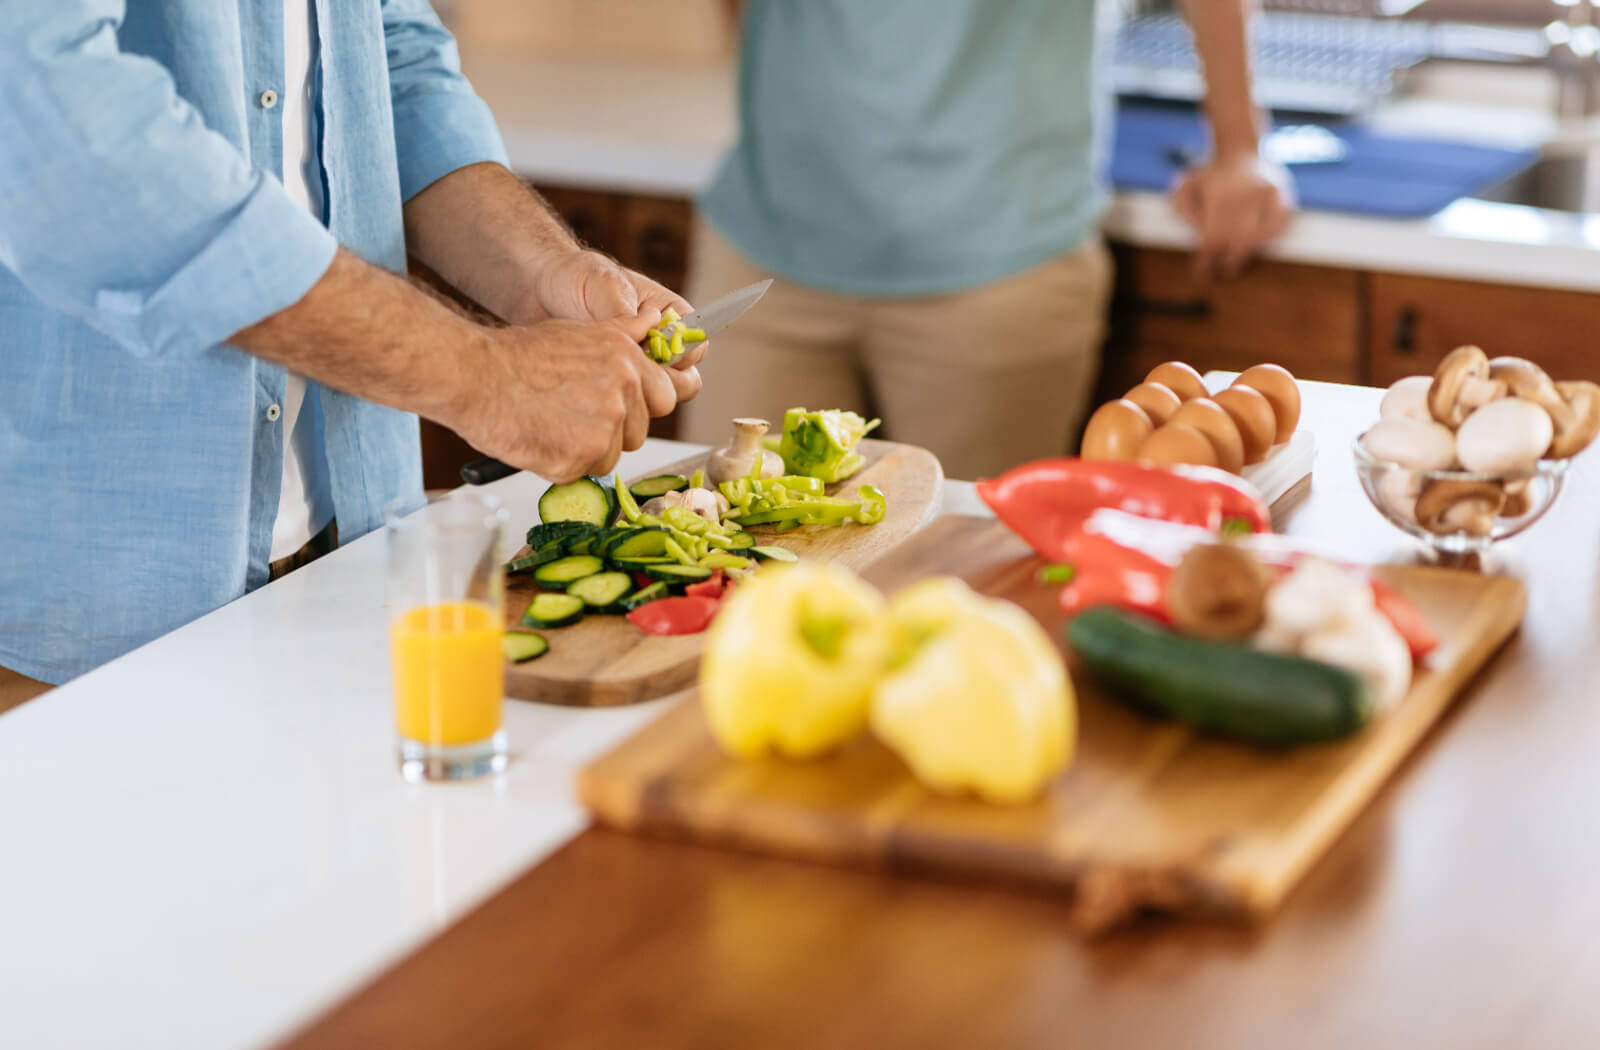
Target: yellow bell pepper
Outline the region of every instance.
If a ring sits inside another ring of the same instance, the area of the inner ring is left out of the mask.
[[[753,757],[772,751],[794,759],[816,756],[851,740],[865,730],[872,687],[882,671],[888,638],[884,599],[874,588],[843,568],[823,563],[804,562],[786,566],[769,566],[740,585],[718,615],[709,632],[701,672],[701,696],[712,733],[722,747],[736,756]]]
[[[1031,799],[1070,762],[1076,739],[1075,697],[1060,654],[1040,625],[1017,605],[980,596],[954,578],[933,578],[899,592],[889,605],[894,634],[889,673],[878,684],[872,700],[871,725],[876,735],[905,760],[919,780],[933,789],[951,793],[970,791],[992,802],[1015,803]]]

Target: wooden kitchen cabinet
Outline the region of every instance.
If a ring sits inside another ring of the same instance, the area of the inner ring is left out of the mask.
[[[1600,294],[1380,273],[1370,275],[1367,382],[1383,387],[1406,375],[1429,373],[1447,352],[1464,344],[1477,344],[1490,354],[1528,357],[1543,366],[1554,378],[1600,380],[1600,354],[1594,350],[1594,333],[1600,330]]]
[[[1116,396],[1139,381],[1155,364],[1174,359],[1188,362],[1199,370],[1243,368],[1266,361],[1281,363],[1300,378],[1359,383],[1362,377],[1364,275],[1352,270],[1267,261],[1254,264],[1242,276],[1229,281],[1201,282],[1193,275],[1189,253],[1113,244],[1117,273],[1101,386],[1103,396]]]

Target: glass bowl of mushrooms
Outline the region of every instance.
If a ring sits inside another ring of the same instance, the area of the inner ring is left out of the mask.
[[[1537,364],[1519,357],[1489,357],[1476,346],[1454,349],[1431,375],[1399,379],[1383,396],[1379,421],[1357,438],[1353,450],[1359,479],[1369,500],[1389,521],[1443,555],[1482,553],[1495,543],[1523,531],[1545,514],[1559,493],[1570,461],[1600,434],[1600,385],[1586,381],[1553,381]]]

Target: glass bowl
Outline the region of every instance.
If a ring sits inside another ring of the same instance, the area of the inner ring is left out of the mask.
[[[1354,443],[1353,450],[1358,476],[1368,499],[1388,521],[1439,553],[1454,555],[1485,552],[1498,541],[1522,532],[1545,514],[1560,492],[1570,460],[1541,460],[1530,470],[1515,474],[1495,475],[1456,470],[1418,470],[1372,455],[1364,445],[1365,432]],[[1474,499],[1490,501],[1495,488],[1506,494],[1504,507],[1492,515],[1484,511],[1485,504]],[[1453,495],[1455,507],[1440,513],[1438,507],[1450,503]],[[1433,497],[1427,506],[1421,506],[1425,493]],[[1419,520],[1419,506],[1425,513],[1426,521]]]

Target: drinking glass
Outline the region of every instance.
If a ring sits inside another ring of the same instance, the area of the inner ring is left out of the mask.
[[[396,506],[386,514],[392,679],[400,770],[411,781],[464,779],[502,771],[507,763],[507,741],[502,725],[503,687],[503,603],[502,542],[507,513],[493,496],[476,490],[457,490],[403,517]]]

